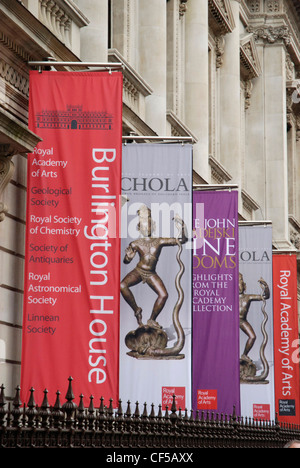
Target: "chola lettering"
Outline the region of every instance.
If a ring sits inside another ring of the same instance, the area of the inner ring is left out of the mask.
[[[125,192],[132,191],[136,192],[137,191],[147,192],[148,191],[157,192],[161,191],[170,192],[188,192],[188,188],[183,177],[178,182],[174,182],[169,178],[159,179],[161,178],[156,177],[148,179],[149,178],[138,178],[122,177],[122,190]]]

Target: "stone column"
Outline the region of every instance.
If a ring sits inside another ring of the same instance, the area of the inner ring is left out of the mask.
[[[296,141],[296,218],[300,223],[300,116],[298,117],[297,118],[297,129],[296,136],[297,134]]]
[[[263,74],[253,81],[253,90],[251,100],[251,105],[247,112],[247,128],[246,173],[246,188],[249,192],[261,206],[261,210],[257,212],[258,219],[269,219],[273,221],[273,237],[275,246],[280,249],[290,248],[289,236],[288,207],[288,162],[287,139],[287,110],[286,87],[286,52],[284,44],[284,38],[272,30],[274,37],[269,35],[268,26],[254,30],[254,36],[257,42],[257,47]]]
[[[289,130],[287,133],[287,149],[288,171],[288,214],[296,217],[297,193],[297,172],[296,174],[297,166],[296,143],[297,132],[296,125],[296,120],[293,115],[288,115],[288,120]],[[289,94],[288,97],[289,100]]]
[[[166,85],[167,79],[166,34],[166,3],[159,0],[139,0],[139,67],[138,71],[153,90],[153,95],[146,97],[146,123],[159,135],[166,135]]]
[[[265,138],[264,91],[265,85],[263,71],[261,75],[253,80],[253,85],[251,97],[251,103],[246,113],[246,132],[245,139],[246,143],[245,154],[245,190],[260,204],[260,209],[256,214],[258,220],[267,219],[266,210],[266,182],[265,184],[266,174],[265,145]],[[256,44],[256,48],[258,53],[260,64],[263,65],[264,59],[264,44]]]
[[[288,204],[288,172],[287,149],[287,121],[286,98],[286,81],[285,77],[286,53],[283,44],[278,43],[274,45],[267,44],[264,49],[264,86],[265,108],[265,145],[266,167],[266,217],[273,220],[273,237],[278,247],[286,248],[289,247]]]
[[[220,69],[220,159],[225,168],[232,176],[231,182],[241,185],[241,113],[240,68],[240,32],[239,28],[240,22],[239,14],[240,10],[240,0],[231,0],[231,7],[234,19],[235,27],[232,32],[225,37],[225,51],[223,57],[223,63]]]
[[[80,57],[82,61],[103,62],[107,62],[108,46],[108,0],[78,0],[77,4],[83,13],[89,20],[90,22],[88,26],[81,29],[81,52]]]
[[[185,52],[186,56],[185,83],[185,121],[188,127],[198,139],[198,143],[194,145],[194,170],[204,179],[208,182],[209,178],[208,153],[209,149],[209,93],[208,60],[208,1],[190,1],[187,5],[187,10],[185,14],[186,28],[186,48]]]

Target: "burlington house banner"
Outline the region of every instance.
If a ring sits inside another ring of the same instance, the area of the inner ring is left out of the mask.
[[[24,401],[27,401],[31,386],[40,391],[48,389],[50,398],[55,397],[56,390],[65,388],[68,378],[72,375],[74,392],[83,392],[87,406],[90,394],[101,395],[107,400],[111,398],[118,399],[119,355],[120,241],[117,234],[119,229],[119,204],[121,187],[122,113],[122,73],[44,72],[31,71],[30,78],[29,128],[41,137],[42,141],[28,157],[28,182],[24,312],[21,380]]]
[[[191,407],[191,243],[192,211],[192,145],[164,144],[131,144],[123,146],[122,205],[121,284],[120,331],[120,397],[136,401],[145,401],[171,408],[173,394],[175,394],[178,408]]]

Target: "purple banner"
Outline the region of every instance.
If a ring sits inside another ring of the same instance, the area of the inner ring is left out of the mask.
[[[240,381],[239,358],[239,280],[238,257],[238,193],[234,191],[230,192],[194,192],[193,203],[193,233],[194,241],[193,264],[193,409],[231,414],[235,405],[238,415],[240,411]]]

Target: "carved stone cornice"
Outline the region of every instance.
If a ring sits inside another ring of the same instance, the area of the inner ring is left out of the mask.
[[[229,0],[208,0],[209,12],[209,25],[214,32],[216,36],[224,35],[233,31],[236,26],[235,24],[230,2]]]

